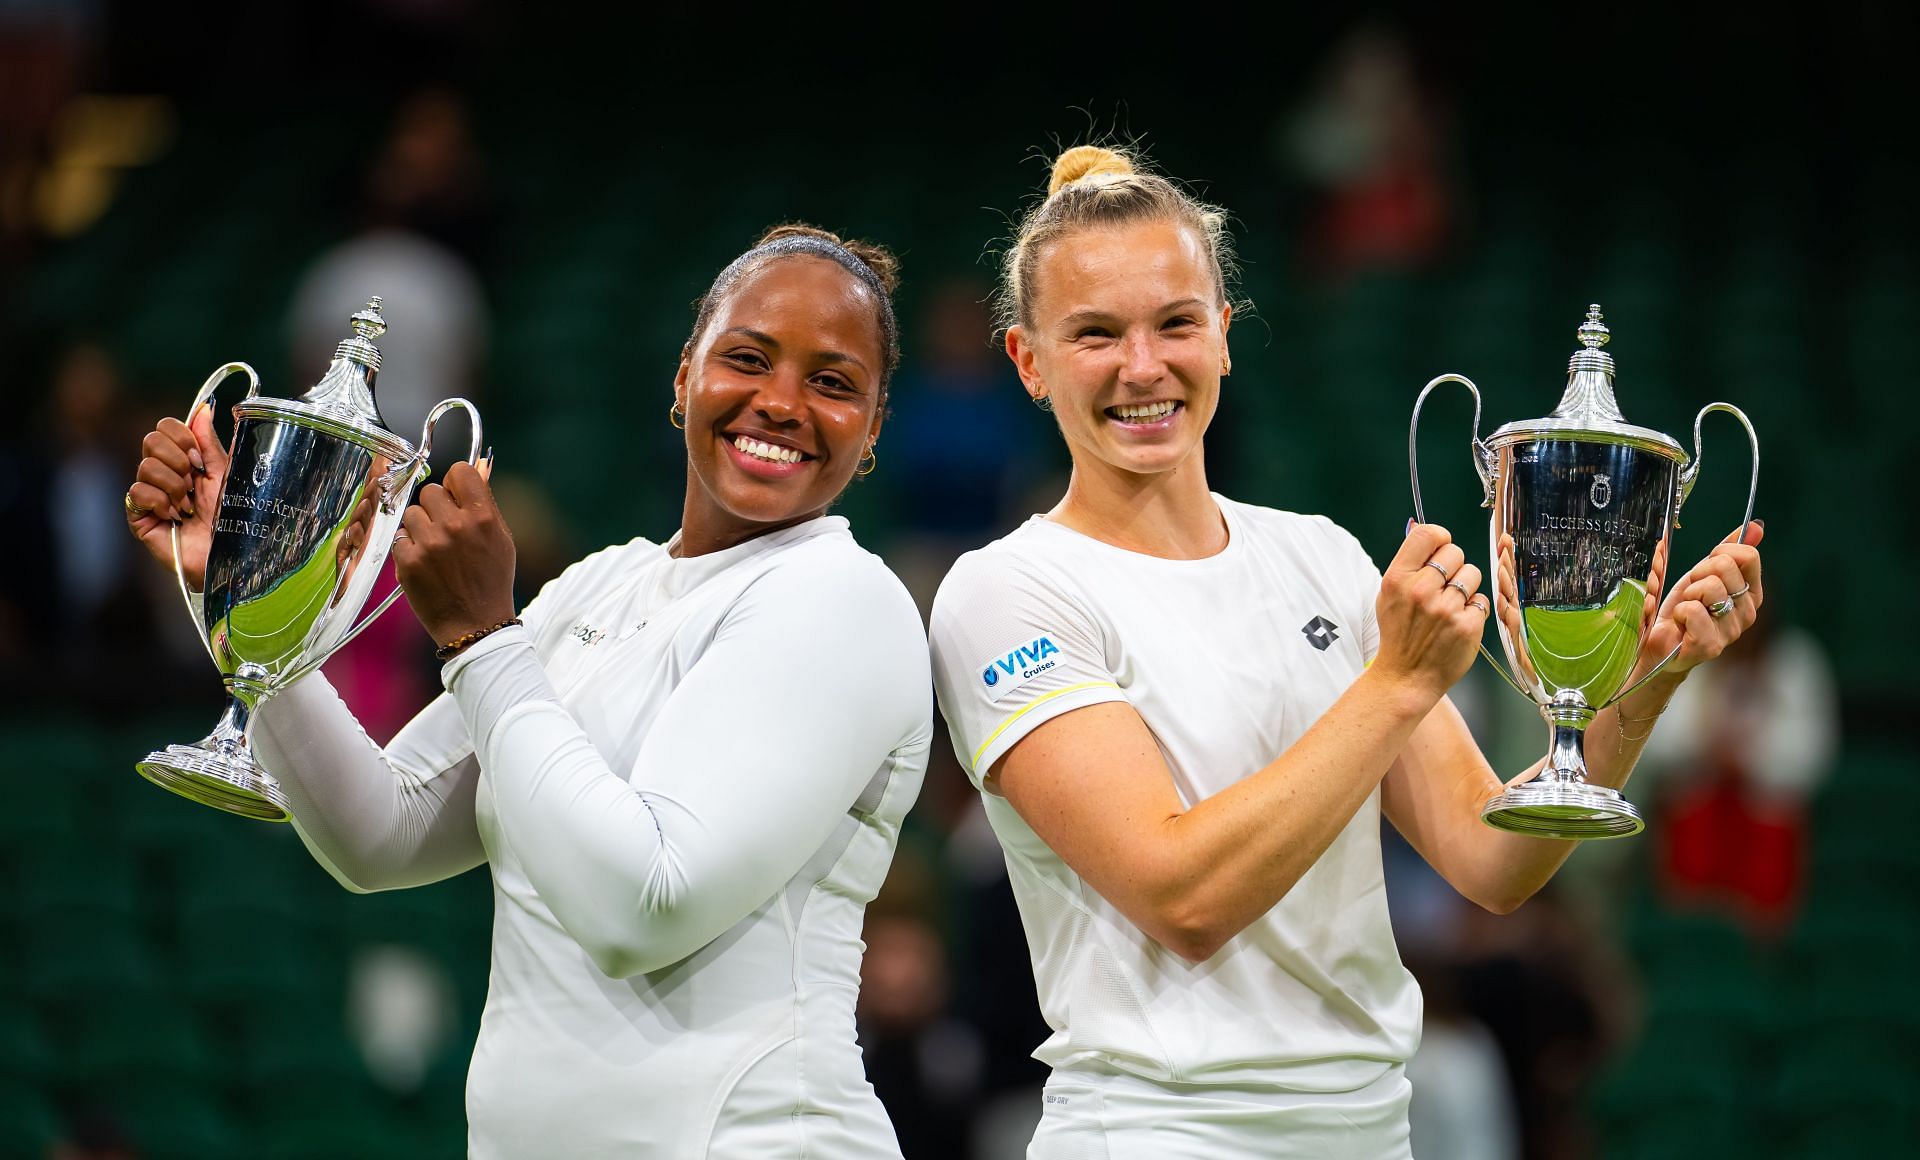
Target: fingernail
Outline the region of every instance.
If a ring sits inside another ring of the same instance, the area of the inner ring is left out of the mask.
[[[1763,530],[1764,531],[1766,525],[1764,519],[1756,518],[1751,521],[1753,525]]]
[[[196,514],[195,508],[190,504],[182,507],[181,511],[184,517],[188,519],[194,518]]]
[[[207,471],[203,458],[196,447],[189,450],[189,457],[190,463],[195,471],[204,475]]]
[[[1414,524],[1414,519],[1410,516],[1406,522],[1403,532],[1403,536],[1409,534]]]

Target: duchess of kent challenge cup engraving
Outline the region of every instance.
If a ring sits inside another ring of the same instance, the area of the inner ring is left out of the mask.
[[[1588,784],[1582,738],[1594,715],[1667,666],[1677,649],[1628,685],[1644,638],[1660,606],[1678,514],[1698,477],[1701,421],[1714,410],[1731,414],[1746,428],[1753,452],[1746,520],[1751,523],[1760,452],[1751,424],[1738,408],[1723,402],[1708,403],[1695,418],[1693,458],[1662,432],[1626,423],[1614,399],[1614,359],[1600,349],[1611,337],[1595,304],[1577,333],[1583,347],[1571,357],[1563,399],[1548,417],[1505,424],[1484,441],[1479,438],[1480,392],[1470,380],[1450,373],[1429,381],[1416,400],[1410,428],[1409,459],[1416,519],[1424,522],[1415,445],[1421,409],[1435,386],[1454,381],[1466,386],[1475,398],[1473,456],[1489,509],[1493,612],[1508,663],[1503,666],[1481,647],[1503,677],[1539,708],[1551,731],[1548,760],[1536,776],[1489,799],[1482,809],[1482,821],[1501,830],[1568,839],[1628,836],[1645,828],[1638,810],[1616,790]]]
[[[247,736],[251,715],[260,702],[321,664],[394,602],[394,591],[369,616],[356,621],[382,569],[414,487],[428,474],[432,435],[439,418],[456,407],[468,413],[471,429],[470,462],[477,462],[483,442],[479,413],[463,398],[444,399],[428,415],[417,450],[383,424],[372,392],[381,356],[373,341],[386,331],[378,297],[350,319],[354,335],[341,343],[324,377],[297,401],[262,396],[257,374],[244,363],[226,364],[203,384],[188,414],[196,412],[230,374],[245,373],[251,390],[238,406],[227,477],[217,508],[202,594],[190,593],[180,562],[178,525],[173,536],[175,569],[186,604],[228,691],[228,704],[211,735],[192,745],[169,745],[136,764],[137,771],[159,785],[197,801],[244,816],[284,822],[288,816],[284,792],[252,754]]]

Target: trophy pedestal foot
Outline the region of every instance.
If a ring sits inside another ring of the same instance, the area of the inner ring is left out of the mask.
[[[229,752],[197,746],[175,744],[151,753],[136,765],[137,772],[159,786],[200,803],[238,815],[261,820],[283,822],[291,819],[284,793],[275,780],[261,769],[244,750]]]
[[[1615,789],[1576,782],[1561,782],[1542,778],[1515,786],[1490,799],[1482,808],[1481,821],[1494,828],[1520,834],[1569,840],[1584,840],[1633,836],[1646,827],[1637,809]]]

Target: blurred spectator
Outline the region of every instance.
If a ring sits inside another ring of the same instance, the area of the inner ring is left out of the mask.
[[[925,309],[922,333],[892,395],[892,411],[879,448],[901,536],[887,556],[924,611],[952,560],[1008,530],[1028,513],[1015,509],[1027,487],[1057,456],[1053,441],[1043,438],[1048,418],[1036,413],[1021,389],[1009,361],[990,338],[994,330],[984,285],[957,277],[936,286]]]
[[[1458,985],[1459,1010],[1486,1028],[1498,1045],[1510,1077],[1522,1156],[1532,1157],[1579,1157],[1592,1154],[1592,1129],[1581,1105],[1598,1071],[1625,1039],[1630,995],[1621,980],[1629,977],[1616,948],[1577,918],[1551,882],[1510,916],[1497,916],[1476,907],[1465,909],[1450,976]],[[1451,1017],[1453,992],[1442,988],[1442,1021]]]
[[[886,886],[870,907],[863,935],[866,944],[856,1013],[867,1074],[889,1115],[904,1155],[929,1160],[968,1160],[971,1117],[984,1065],[984,1048],[978,1033],[949,1014],[949,981],[945,945],[929,916],[937,913],[938,874],[909,844],[902,843]]]
[[[482,250],[488,228],[478,161],[461,98],[443,89],[428,89],[404,100],[366,179],[360,233],[319,257],[295,290],[292,318],[296,383],[315,382],[347,330],[347,319],[376,294],[391,328],[378,341],[383,357],[376,383],[377,404],[389,428],[416,442],[430,407],[451,395],[475,399],[488,330],[488,315],[479,279],[466,256]],[[405,599],[328,662],[325,672],[370,735],[381,742],[392,736],[435,692],[417,625],[404,609]],[[467,454],[466,424],[462,417],[442,427],[433,460],[440,468]],[[369,598],[369,610],[396,587],[390,563]]]
[[[1695,671],[1679,689],[1649,741],[1641,764],[1651,766],[1663,804],[1661,823],[1653,828],[1666,892],[1675,903],[1722,906],[1766,933],[1778,933],[1792,921],[1802,894],[1808,842],[1806,803],[1835,763],[1839,742],[1838,698],[1832,667],[1820,642],[1806,631],[1778,623],[1777,591],[1771,591],[1755,625],[1714,664]]]
[[[16,444],[0,450],[0,518],[9,529],[13,549],[27,560],[0,579],[0,665],[7,694],[32,702],[84,692],[86,703],[102,708],[120,703],[120,678],[145,669],[154,659],[153,609],[145,593],[146,570],[136,565],[122,507],[127,461],[137,453],[139,427],[126,404],[117,365],[104,348],[82,343],[67,349],[56,366],[44,420],[15,433]]]
[[[1445,174],[1445,118],[1431,93],[1423,91],[1405,36],[1392,27],[1375,24],[1362,26],[1337,45],[1314,92],[1282,128],[1282,150],[1287,171],[1317,190],[1300,249],[1309,269],[1332,281],[1369,268],[1416,268],[1437,256],[1447,242],[1455,210]]]
[[[1420,982],[1424,1003],[1424,1025],[1419,1049],[1406,1067],[1413,1091],[1409,1117],[1412,1152],[1422,1160],[1518,1160],[1519,1133],[1512,1084],[1498,1045],[1486,1027],[1461,1007],[1455,967],[1423,961],[1409,953],[1407,963]]]

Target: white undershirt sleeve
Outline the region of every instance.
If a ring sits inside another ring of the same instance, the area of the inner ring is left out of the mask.
[[[919,619],[904,591],[882,570],[798,560],[765,576],[742,596],[647,729],[631,772],[612,769],[558,699],[524,632],[498,632],[448,665],[442,676],[473,737],[493,798],[500,836],[557,920],[609,977],[630,977],[683,960],[766,902],[813,856],[895,748],[922,728],[929,712],[929,673]]]
[[[438,697],[400,731],[384,751],[370,739],[327,680],[317,672],[305,676],[261,704],[250,739],[263,765],[276,777],[287,794],[295,828],[316,860],[347,888],[361,892],[417,886],[452,877],[485,861],[472,806],[479,771],[464,725],[449,697]]]

